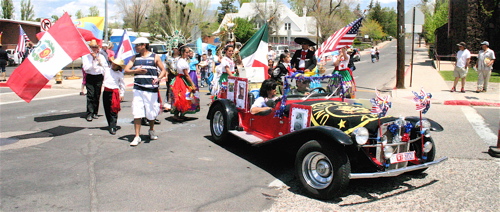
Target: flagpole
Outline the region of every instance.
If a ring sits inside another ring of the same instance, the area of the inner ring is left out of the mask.
[[[108,0],[105,0],[105,11],[104,28],[104,42],[107,42],[108,40],[108,32],[107,34],[108,30]]]

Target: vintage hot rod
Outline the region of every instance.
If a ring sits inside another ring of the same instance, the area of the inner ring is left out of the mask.
[[[286,78],[282,98],[273,105],[273,110],[263,114],[252,115],[249,110],[256,97],[251,89],[256,87],[243,78],[230,78],[227,86],[223,88],[218,98],[211,103],[207,117],[210,121],[210,128],[213,139],[220,144],[231,141],[237,137],[255,146],[260,146],[279,142],[294,150],[295,156],[295,173],[308,195],[321,199],[330,199],[339,195],[347,186],[350,179],[391,177],[410,172],[419,174],[431,166],[447,160],[446,156],[436,160],[436,149],[430,131],[443,131],[441,126],[433,120],[416,116],[398,117],[385,116],[381,117],[371,112],[372,105],[369,100],[343,98],[344,85],[340,76],[331,75],[319,77],[310,77],[310,79],[321,83],[324,87],[312,88],[310,95],[287,95],[291,84],[297,77],[291,76]]]

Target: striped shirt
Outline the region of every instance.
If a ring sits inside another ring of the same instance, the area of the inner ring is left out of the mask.
[[[146,57],[141,57],[138,53],[136,56],[132,69],[142,68],[147,70],[148,71],[144,74],[135,74],[134,77],[134,89],[146,91],[151,92],[158,92],[158,89],[159,85],[157,84],[153,84],[153,79],[158,79],[159,71],[159,70],[155,63],[155,53],[150,53],[152,54]]]

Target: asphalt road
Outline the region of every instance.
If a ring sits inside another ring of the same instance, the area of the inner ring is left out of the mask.
[[[77,95],[78,91],[70,89],[43,89],[35,101],[28,104],[24,102],[10,103],[9,88],[0,88],[0,130],[1,134],[0,151],[1,163],[0,172],[1,211],[90,211],[156,211],[160,210],[183,211],[207,210],[242,211],[287,211],[375,210],[394,211],[455,211],[472,210],[495,211],[500,207],[499,196],[500,161],[486,155],[487,146],[472,127],[465,115],[472,109],[484,117],[488,125],[494,125],[498,120],[498,109],[440,105],[434,105],[427,115],[445,127],[445,132],[432,133],[438,150],[437,157],[448,156],[449,160],[443,164],[429,169],[422,175],[404,175],[399,177],[364,180],[352,180],[344,196],[330,201],[320,201],[304,196],[299,184],[293,175],[293,155],[287,154],[274,147],[255,148],[237,140],[226,146],[219,146],[211,141],[209,123],[206,119],[208,96],[202,94],[202,107],[199,113],[190,116],[192,120],[182,123],[171,122],[170,114],[159,115],[162,123],[155,128],[161,139],[152,141],[143,136],[145,142],[136,147],[128,147],[133,135],[131,104],[131,91],[127,92],[119,117],[120,129],[114,137],[107,132],[105,116],[88,123],[84,118],[85,98]],[[359,68],[354,72],[359,88],[358,97],[371,99],[375,87],[384,91],[391,89],[390,81],[395,75],[395,54],[391,42],[381,50],[381,60],[373,64],[368,61],[369,56],[362,56],[362,61],[355,64]],[[408,101],[390,109],[390,115],[408,114],[408,109],[414,106]],[[146,136],[147,128],[143,126],[142,133]]]

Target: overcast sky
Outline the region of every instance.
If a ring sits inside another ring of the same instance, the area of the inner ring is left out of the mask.
[[[53,15],[61,16],[66,10],[69,14],[74,15],[80,8],[84,14],[88,14],[90,6],[98,6],[101,16],[104,16],[104,0],[100,0],[96,1],[92,0],[31,0],[31,2],[34,6],[35,13],[35,17],[48,18]],[[114,19],[121,20],[121,16],[118,12],[118,9],[115,3],[116,0],[108,0],[108,9],[109,15],[108,15],[110,22],[114,22]],[[396,8],[397,4],[397,0],[378,0],[381,4],[382,7],[389,7]],[[15,12],[15,18],[18,19],[20,18],[20,4],[21,0],[13,0]],[[408,10],[420,2],[420,0],[405,0],[405,10]],[[359,2],[363,10],[369,5],[370,0],[351,0],[354,6]],[[220,0],[211,0],[211,9],[216,9],[219,4]],[[188,1],[196,1],[194,0],[185,0]]]

